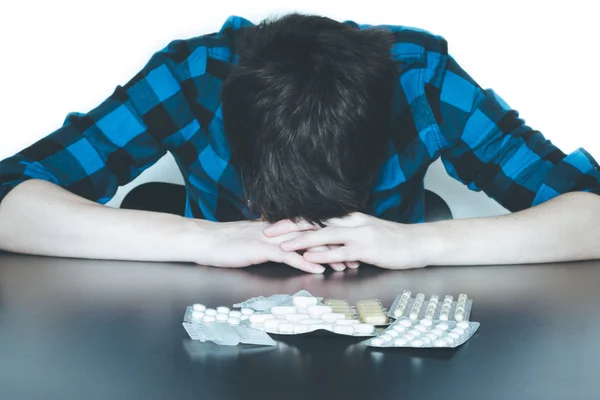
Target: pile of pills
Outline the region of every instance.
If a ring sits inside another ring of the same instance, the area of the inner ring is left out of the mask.
[[[391,325],[379,335],[369,340],[369,345],[377,347],[456,347],[467,341],[475,332],[480,325],[476,322],[462,321],[458,322],[450,321],[442,321],[429,319],[413,320],[409,318],[402,317]]]
[[[206,323],[221,322],[225,322],[231,325],[239,325],[242,320],[249,319],[254,312],[252,309],[244,308],[240,310],[230,310],[230,308],[223,306],[217,307],[216,309],[212,308],[208,308],[202,304],[194,304],[189,311],[189,316],[190,322],[201,322]]]
[[[386,314],[386,310],[383,306],[380,300],[376,299],[371,299],[367,300],[362,300],[358,301],[356,309],[359,317],[361,321],[368,324],[377,325],[383,325],[387,323],[388,319]]]
[[[351,307],[348,301],[344,300],[332,299],[326,299],[324,302],[325,305],[332,308],[332,312],[336,313],[340,313],[345,315],[347,319],[352,319],[355,317]]]
[[[397,319],[404,317],[414,320],[422,319],[448,321],[459,321],[468,320],[472,303],[468,298],[466,294],[460,294],[456,303],[452,295],[446,295],[440,305],[440,296],[433,294],[427,301],[425,294],[421,293],[416,294],[413,300],[411,297],[411,291],[405,290],[401,295],[397,296],[390,309],[389,315]]]

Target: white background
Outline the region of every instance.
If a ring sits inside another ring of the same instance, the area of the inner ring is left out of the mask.
[[[320,14],[340,21],[349,19],[361,23],[415,26],[443,36],[448,40],[451,54],[483,87],[492,88],[520,113],[529,125],[541,131],[566,153],[583,146],[598,159],[600,155],[600,142],[597,122],[600,88],[598,55],[600,32],[595,1],[573,0],[568,2],[484,1],[351,1],[228,1],[176,0],[148,1],[106,0],[99,2],[56,0],[50,1],[3,1],[0,10],[0,159],[10,156],[60,127],[69,111],[88,112],[112,93],[116,85],[123,84],[145,65],[152,54],[174,39],[183,39],[217,31],[228,16],[239,15],[256,22],[267,16],[292,11]],[[481,193],[473,193],[446,175],[440,163],[436,161],[427,174],[426,185],[443,196],[449,203],[456,217],[464,217],[501,214],[506,211]],[[183,182],[171,156],[166,156],[134,182],[121,189],[110,204],[117,206],[128,189],[144,181]]]

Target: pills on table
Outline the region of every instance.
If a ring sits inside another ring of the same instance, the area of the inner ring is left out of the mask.
[[[242,314],[241,313],[240,311],[234,310],[229,312],[229,317],[240,318]]]
[[[230,325],[239,325],[241,321],[240,318],[236,317],[229,317],[227,321]]]
[[[193,308],[194,311],[199,311],[203,312],[206,308],[206,306],[202,304],[193,304],[192,308]]]
[[[220,313],[218,313],[215,317],[217,321],[222,322],[224,322],[228,320],[228,314]]]
[[[399,346],[404,346],[409,343],[407,339],[403,337],[400,337],[396,339],[395,338],[394,345]]]
[[[332,311],[331,307],[327,306],[319,305],[312,305],[307,307],[307,312],[310,314],[319,315],[325,313],[331,313]]]
[[[254,310],[249,308],[242,308],[241,311],[242,314],[245,315],[249,315],[254,314]]]
[[[307,307],[312,305],[316,305],[318,303],[318,299],[316,297],[304,296],[294,296],[292,299],[293,304],[300,307]]]
[[[216,320],[215,316],[211,315],[205,315],[203,318],[203,322],[207,323],[211,323],[216,321]]]
[[[217,307],[216,311],[219,313],[223,313],[227,314],[231,311],[230,310],[229,308],[224,306],[219,306],[221,307]]]
[[[292,306],[275,306],[271,308],[270,312],[275,315],[283,315],[287,314],[296,313],[296,308]]]
[[[211,316],[215,316],[217,314],[217,310],[216,309],[208,308],[204,310],[205,315]]]

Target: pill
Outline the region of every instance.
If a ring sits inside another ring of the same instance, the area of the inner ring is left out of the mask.
[[[457,323],[457,327],[461,328],[466,330],[470,328],[470,325],[468,321],[461,321]]]
[[[203,318],[203,322],[207,323],[211,323],[216,321],[216,320],[215,316],[209,315],[205,315]]]
[[[436,324],[436,328],[441,329],[439,330],[445,331],[449,329],[449,325],[447,323],[443,322]]]
[[[264,325],[265,329],[269,330],[276,330],[278,325],[285,322],[286,321],[283,321],[275,319],[270,319],[265,321],[264,320]]]
[[[464,320],[464,314],[462,313],[456,313],[455,316],[456,321],[460,321]]]
[[[464,329],[456,327],[452,329],[452,332],[455,332],[460,335],[464,335],[466,333]]]
[[[357,304],[358,306],[366,304],[381,304],[381,301],[378,299],[365,299],[357,301]]]
[[[206,308],[206,306],[198,303],[199,304],[193,304],[193,306],[192,306],[194,311],[201,311],[203,312]]]
[[[448,319],[448,315],[447,313],[443,314],[445,313],[441,313],[439,317],[441,319],[439,320],[447,321]]]
[[[304,296],[294,296],[292,299],[293,304],[300,307],[307,307],[312,305],[316,305],[318,303],[318,299],[316,297]]]
[[[404,290],[401,296],[401,298],[410,298],[411,296],[411,291],[409,290]]]
[[[423,346],[429,346],[431,344],[431,340],[429,338],[425,337],[421,337],[418,339],[422,340],[423,344]]]
[[[333,332],[340,334],[348,335],[352,335],[354,332],[354,327],[350,325],[334,325],[333,328]]]
[[[405,312],[405,308],[404,307],[402,308],[396,308],[396,310],[394,312],[394,316],[397,318],[401,317],[404,313]]]
[[[324,330],[333,331],[333,324],[321,323],[319,324],[314,324],[308,325],[310,330]]]
[[[296,334],[298,334],[307,333],[309,330],[309,326],[304,324],[294,324],[294,328],[293,332]]]
[[[207,308],[206,310],[205,308],[205,315],[212,316],[214,316],[218,313],[217,312],[216,310],[211,308]]]
[[[420,324],[415,326],[415,329],[421,332],[427,332],[425,331],[429,330],[429,326],[424,325]]]
[[[468,298],[466,294],[462,293],[463,294],[459,294],[458,299],[458,301],[461,301],[466,302]]]
[[[404,333],[402,337],[406,339],[407,341],[411,341],[416,338],[415,337],[415,336],[409,333]]]
[[[465,308],[463,307],[457,306],[457,308],[455,310],[456,313],[463,313],[465,312]]]
[[[404,320],[400,320],[399,323],[400,324],[406,327],[410,327],[412,326],[412,322],[411,321],[407,319],[402,319]]]
[[[452,303],[453,301],[454,300],[452,295],[446,295],[444,299],[444,303]]]
[[[370,334],[375,330],[374,326],[369,324],[359,323],[360,324],[353,325],[355,333],[366,334]]]
[[[373,346],[382,346],[385,342],[384,340],[378,337],[374,337],[376,338],[371,339],[370,344]]]
[[[275,306],[270,309],[271,313],[275,315],[283,315],[287,314],[296,313],[296,308],[292,306]]]
[[[249,308],[242,308],[241,311],[242,314],[245,315],[249,315],[254,314],[254,310]]]
[[[397,346],[405,346],[408,342],[408,340],[406,338],[400,337],[396,339],[395,338],[394,345]]]
[[[281,333],[293,333],[294,329],[294,324],[289,322],[281,322],[277,327],[278,331]]]
[[[193,311],[191,315],[192,318],[195,319],[201,319],[204,315],[204,313],[200,311]]]
[[[393,330],[397,331],[398,332],[402,332],[406,331],[406,327],[404,325],[398,324],[396,324],[392,326]]]
[[[430,303],[433,302],[437,304],[439,300],[439,296],[437,295],[432,295],[430,298]]]
[[[447,336],[452,338],[455,339],[459,339],[460,337],[460,335],[458,333],[454,332],[449,332]]]
[[[445,338],[441,338],[434,341],[434,345],[437,347],[444,347],[448,345],[448,342]]]
[[[361,320],[365,323],[375,325],[382,325],[386,323],[387,321],[387,317],[383,314],[369,314],[365,315],[361,315]]]
[[[427,338],[432,341],[438,339],[439,335],[436,335],[436,334],[432,332],[428,332],[425,336]]]
[[[428,327],[433,325],[433,323],[431,319],[422,319],[421,321],[420,319],[420,324],[425,326]]]
[[[416,337],[423,335],[422,334],[422,332],[416,329],[412,329],[407,332],[407,333],[412,335]]]
[[[358,324],[361,322],[355,319],[339,319],[334,321],[334,323],[337,325],[351,325]]]
[[[331,313],[332,311],[331,307],[322,305],[312,305],[307,307],[307,313],[317,315],[325,313]]]
[[[280,320],[286,320],[286,314],[278,314],[274,315],[274,318]]]
[[[392,336],[392,337],[396,337],[399,336],[399,332],[393,329],[389,329],[385,331],[386,334]]]
[[[231,317],[240,318],[242,314],[241,313],[240,311],[234,310],[229,312],[229,317]]]
[[[387,341],[391,341],[393,338],[392,336],[386,333],[379,335],[380,339],[381,338],[387,342]]]
[[[247,320],[249,319],[250,315],[244,314],[242,314],[240,318],[242,320]]]
[[[228,314],[222,313],[218,313],[215,318],[216,318],[216,320],[220,322],[224,322],[228,320]]]
[[[305,319],[298,321],[302,324],[310,325],[311,324],[319,324],[323,322],[321,319],[317,319],[310,318],[306,319]]]
[[[339,306],[341,305],[345,306],[349,306],[349,304],[346,300],[334,299],[326,299],[324,302],[325,305],[330,306]]]
[[[296,312],[300,314],[307,314],[308,316],[308,312],[307,307],[296,307]]]
[[[422,301],[420,302],[424,301],[425,297],[426,296],[422,293],[418,293],[415,297],[416,302],[417,301]]]
[[[221,307],[217,307],[217,309],[216,309],[218,313],[229,313],[230,311],[230,309],[229,308],[224,306],[219,306]]]
[[[423,345],[423,341],[419,339],[415,339],[410,342],[410,344],[411,346],[416,347],[422,347]]]
[[[344,314],[338,313],[325,313],[321,314],[321,319],[328,322],[332,322],[336,320],[343,319],[345,318]]]
[[[439,336],[443,335],[444,333],[442,329],[435,327],[437,328],[432,329],[431,332]]]
[[[295,322],[306,319],[310,319],[310,316],[306,314],[301,314],[293,313],[291,314],[286,314],[284,317],[284,319],[288,321]]]
[[[252,314],[249,319],[251,323],[255,324],[256,323],[263,323],[267,320],[270,319],[274,319],[274,315],[272,314]]]
[[[239,325],[240,323],[240,318],[236,317],[229,317],[227,321],[230,325]]]

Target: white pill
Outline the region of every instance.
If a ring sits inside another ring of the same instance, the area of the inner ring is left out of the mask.
[[[382,346],[385,342],[384,340],[378,337],[371,339],[370,344],[373,346]]]
[[[274,319],[274,315],[272,314],[252,314],[249,319],[251,323],[263,323],[267,320],[270,319]]]
[[[283,321],[275,319],[271,319],[264,321],[264,326],[267,330],[271,331],[272,330],[276,330],[278,325],[285,322],[286,321]]]
[[[285,315],[285,319],[288,321],[295,322],[307,319],[310,319],[309,315],[305,314],[301,314],[293,313],[291,314],[289,314]]]
[[[232,311],[230,311],[228,315],[230,316],[228,317],[231,317],[240,318],[241,316],[242,315],[240,311],[234,310]]]
[[[392,336],[386,333],[379,335],[380,339],[381,338],[387,342],[387,341],[391,341],[393,338]]]
[[[193,304],[193,306],[192,306],[194,311],[201,311],[203,312],[206,308],[206,306],[198,303],[199,304]]]
[[[307,310],[309,314],[319,315],[325,313],[331,313],[332,311],[331,307],[327,306],[319,305],[312,305],[307,307]]]
[[[439,336],[434,333],[430,332],[429,332],[424,336],[427,338],[432,341],[437,339]]]
[[[412,326],[412,322],[411,321],[407,319],[402,319],[404,320],[400,320],[399,323],[400,324],[406,327],[410,327]]]
[[[425,332],[429,330],[430,328],[429,326],[421,325],[422,324],[415,326],[415,329],[421,332]]]
[[[301,320],[299,321],[300,323],[308,325],[313,324],[319,324],[324,322],[320,319],[317,319],[309,318],[307,319]]]
[[[371,334],[375,329],[374,325],[360,323],[353,326],[356,334]]]
[[[218,313],[216,316],[216,320],[220,322],[224,322],[228,320],[228,314],[222,313]]]
[[[416,329],[412,329],[407,332],[408,333],[416,337],[420,336],[422,333],[422,332]]]
[[[348,335],[352,335],[354,332],[354,327],[350,325],[334,325],[333,330],[333,332],[340,334]]]
[[[242,314],[240,318],[242,320],[248,320],[250,317],[250,315],[244,314]]]
[[[281,322],[277,327],[278,331],[282,333],[293,333],[294,329],[294,324],[289,322]]]
[[[286,320],[286,314],[278,314],[273,316],[275,317],[273,318],[280,320]]]
[[[333,331],[333,324],[321,323],[319,324],[314,324],[308,325],[310,330],[324,330]]]
[[[218,313],[229,313],[230,311],[230,309],[229,308],[224,306],[219,306],[221,307],[217,307],[217,309],[216,309]]]
[[[203,322],[207,323],[211,323],[216,321],[216,320],[215,316],[209,315],[205,315],[203,318]]]
[[[470,329],[470,325],[468,321],[461,321],[457,323],[457,327],[467,330],[469,327]]]
[[[399,346],[405,346],[408,342],[408,340],[407,339],[403,337],[400,337],[396,339],[395,338],[394,345]]]
[[[423,341],[419,339],[415,339],[410,342],[410,344],[411,346],[416,347],[422,347],[423,345]]]
[[[441,330],[444,331],[448,330],[449,329],[449,325],[446,323],[438,323],[436,326],[436,328]]]
[[[454,345],[456,341],[457,340],[452,337],[448,336],[447,335],[444,339],[446,340],[448,346],[452,346]]]
[[[392,337],[396,337],[400,335],[399,332],[393,329],[389,329],[385,331],[386,334],[392,336]]]
[[[431,332],[432,333],[433,333],[439,336],[443,335],[444,331],[442,329],[435,327],[437,328],[432,329]]]
[[[308,314],[308,311],[306,307],[299,307],[297,306],[296,308],[296,312],[300,314]]]
[[[216,310],[211,308],[207,308],[206,310],[205,308],[205,314],[209,316],[214,316],[218,313],[217,312]]]
[[[445,338],[441,338],[434,341],[434,345],[437,347],[444,347],[448,345],[448,342]]]
[[[227,321],[230,325],[239,325],[240,323],[240,318],[236,317],[229,317]]]
[[[404,314],[405,308],[396,308],[396,310],[394,312],[394,316],[397,318],[401,317]]]
[[[324,313],[320,315],[321,319],[328,322],[332,322],[336,320],[344,319],[345,317],[345,315],[341,313]]]
[[[431,319],[422,319],[421,321],[420,319],[420,324],[426,326],[432,326],[433,322]]]
[[[460,336],[458,333],[454,332],[449,332],[451,333],[448,333],[447,337],[450,337],[457,340],[461,337]]]
[[[204,315],[204,313],[200,311],[193,311],[191,315],[192,318],[195,319],[201,319]]]
[[[283,315],[287,314],[296,313],[296,308],[292,306],[275,306],[270,309],[271,313],[275,315]]]
[[[307,307],[312,305],[316,305],[318,303],[318,299],[316,297],[304,296],[296,296],[292,298],[293,304],[300,307]]]
[[[309,325],[299,324],[294,324],[294,328],[293,332],[296,334],[300,334],[309,332]]]
[[[454,332],[460,335],[464,335],[466,333],[464,329],[456,327],[457,328],[452,329],[452,332]]]
[[[406,339],[407,341],[411,341],[416,338],[415,337],[415,336],[409,333],[404,333],[402,337]]]
[[[402,332],[406,331],[406,327],[400,324],[396,324],[392,326],[392,329],[398,332]]]
[[[423,346],[429,346],[431,344],[431,340],[426,337],[421,337],[418,339],[422,340],[423,344]]]
[[[241,311],[241,313],[245,315],[249,315],[254,314],[254,310],[249,308],[242,308]]]
[[[449,320],[448,319],[448,314],[442,313],[439,315],[439,319],[445,321]]]
[[[359,320],[353,319],[339,319],[334,322],[337,325],[350,325],[359,324],[360,322]]]
[[[462,313],[456,313],[455,316],[456,321],[460,321],[464,320],[464,314]]]

